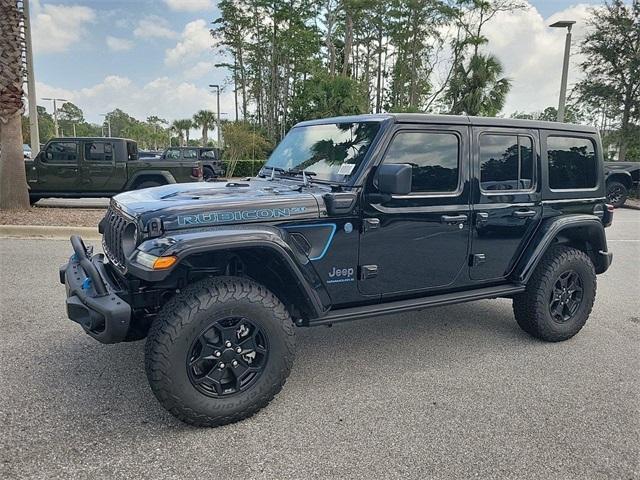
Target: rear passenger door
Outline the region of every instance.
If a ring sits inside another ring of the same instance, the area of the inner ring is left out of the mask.
[[[501,280],[509,275],[532,232],[540,222],[542,213],[541,190],[539,179],[540,151],[539,138],[537,130],[484,127],[473,127],[472,163],[474,176],[473,203],[472,249],[470,259],[470,277],[475,280]]]
[[[81,168],[82,176],[82,187],[83,191],[94,192],[113,192],[119,189],[119,184],[114,155],[114,144],[110,141],[96,140],[98,141],[85,141],[83,144],[83,160]]]

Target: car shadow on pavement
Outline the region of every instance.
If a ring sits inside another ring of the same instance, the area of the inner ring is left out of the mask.
[[[403,365],[426,374],[438,374],[432,369],[434,364],[447,371],[462,363],[467,364],[497,349],[509,348],[538,343],[521,332],[512,316],[510,304],[483,301],[472,305],[467,304],[436,308],[414,313],[368,319],[336,325],[332,328],[320,327],[298,330],[296,360],[290,377],[280,397],[295,398],[298,393],[322,399],[326,392],[322,383],[330,378],[343,377],[345,385],[349,385],[351,375],[357,374],[360,379],[378,375],[388,366],[393,369]],[[78,330],[76,334],[68,335],[49,347],[48,360],[38,363],[36,377],[42,379],[38,387],[48,398],[47,406],[63,421],[68,420],[89,431],[125,425],[133,436],[139,428],[188,428],[160,407],[148,386],[144,368],[144,341],[111,345],[98,344]],[[308,388],[318,389],[317,393],[309,392]],[[353,383],[354,392],[360,387]],[[402,360],[397,360],[400,351]]]

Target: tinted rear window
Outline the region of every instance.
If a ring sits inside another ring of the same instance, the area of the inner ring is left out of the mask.
[[[530,137],[519,135],[482,134],[480,138],[481,188],[486,191],[527,190],[533,187],[533,145]]]
[[[556,190],[567,189],[577,189],[594,188],[597,183],[597,166],[594,143],[591,139],[572,137],[549,136],[547,140],[547,151],[549,171],[549,187]]]

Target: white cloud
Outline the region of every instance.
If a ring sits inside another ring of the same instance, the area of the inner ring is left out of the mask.
[[[578,46],[584,37],[589,9],[588,5],[581,4],[556,13],[547,19],[543,18],[534,7],[524,11],[512,12],[498,14],[486,27],[485,34],[489,40],[486,50],[496,55],[503,63],[505,75],[512,80],[512,87],[502,113],[509,115],[515,111],[540,111],[549,106],[557,106],[558,100],[565,42],[566,29],[549,28],[548,25],[559,20],[573,19],[577,22],[573,28],[572,53],[568,78],[569,87],[581,79],[581,73],[578,66],[582,59],[578,51]]]
[[[87,35],[87,25],[95,22],[96,14],[94,10],[88,7],[76,5],[57,5],[47,4],[43,6],[36,4],[32,21],[32,35],[35,53],[59,53],[67,51],[72,45],[82,40]]]
[[[188,69],[184,72],[184,78],[188,80],[194,80],[199,79],[210,73],[214,71],[214,63],[205,61],[199,61],[192,67]]]
[[[213,2],[210,0],[165,0],[165,4],[172,10],[177,11],[187,11],[191,12],[211,9],[213,6]]]
[[[53,96],[68,99],[82,109],[88,121],[99,123],[101,119],[100,114],[119,108],[140,120],[152,115],[157,115],[170,121],[180,118],[189,118],[200,109],[216,110],[216,95],[207,89],[185,81],[179,81],[166,77],[159,77],[143,85],[136,84],[126,77],[110,75],[101,82],[90,87],[75,90],[58,88],[38,82],[37,87],[39,95],[45,97]],[[232,92],[221,92],[221,112],[234,112],[234,100]]]
[[[164,38],[171,39],[175,38],[179,35],[171,29],[168,21],[161,17],[154,15],[150,15],[141,19],[133,32],[136,37],[149,38]]]
[[[165,55],[165,64],[174,66],[197,57],[204,52],[210,51],[213,45],[213,40],[206,22],[203,18],[194,21],[187,23],[175,47],[166,50]]]
[[[132,41],[126,39],[110,36],[106,36],[106,43],[109,49],[114,52],[130,50],[134,45]]]

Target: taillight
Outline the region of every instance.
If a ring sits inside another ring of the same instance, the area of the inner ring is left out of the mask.
[[[203,170],[202,166],[195,166],[197,167],[192,167],[192,176],[196,178],[202,178],[203,176]]]
[[[604,227],[608,227],[612,225],[614,212],[614,206],[610,204],[605,204],[606,210],[606,212],[603,219],[603,223]]]

